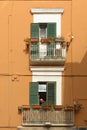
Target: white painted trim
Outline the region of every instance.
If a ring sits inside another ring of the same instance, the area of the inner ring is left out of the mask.
[[[64,10],[63,8],[31,8],[31,10],[30,10],[32,14],[61,14],[65,11]]]
[[[61,14],[34,14],[33,17],[33,22],[36,23],[51,23],[49,22],[53,23],[56,23],[56,37],[61,36]]]
[[[32,71],[32,82],[43,81],[55,81],[56,83],[56,104],[61,105],[62,103],[62,73],[64,70],[64,66],[59,66],[61,67],[55,66],[30,66],[30,70]],[[31,8],[31,10],[30,10],[33,15],[34,15],[33,18],[34,23],[47,22],[47,23],[50,22],[56,22],[57,24],[57,33],[56,31],[57,36],[61,36],[61,15],[64,11],[64,9],[62,8]]]
[[[61,105],[62,103],[62,71],[64,71],[64,67],[60,66],[62,67],[50,66],[31,66],[30,69],[32,72],[32,82],[45,81],[55,81],[56,83],[56,103],[57,105]]]
[[[55,66],[56,67],[52,66],[30,66],[30,70],[34,72],[38,72],[36,71],[40,72],[44,71],[45,72],[60,72],[64,71],[64,66],[57,67]]]

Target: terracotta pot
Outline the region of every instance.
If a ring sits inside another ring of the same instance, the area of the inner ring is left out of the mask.
[[[43,106],[43,109],[46,110],[50,110],[51,108],[51,106]]]
[[[29,49],[29,42],[26,42],[26,48]]]
[[[32,38],[31,37],[30,42],[34,43],[38,43],[39,41],[39,39],[37,38]]]
[[[76,112],[80,111],[80,108],[76,107],[75,109],[75,113]]]
[[[60,43],[64,42],[64,39],[59,38],[55,38],[55,42],[62,42]]]
[[[39,105],[32,105],[32,108],[36,109],[40,109],[42,107]]]
[[[64,110],[69,111],[70,111],[74,110],[73,106],[68,106],[64,108]]]
[[[23,109],[30,109],[30,106],[28,105],[23,105],[23,107],[22,105]]]
[[[55,105],[54,108],[55,110],[59,110],[63,109],[63,105]]]
[[[41,43],[51,43],[51,39],[49,38],[47,39],[41,39]]]

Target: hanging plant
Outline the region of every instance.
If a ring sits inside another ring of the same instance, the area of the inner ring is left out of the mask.
[[[28,37],[23,40],[28,43],[30,42],[30,37],[29,39]]]
[[[26,49],[28,50],[29,49],[30,37],[29,39],[28,37],[24,39],[24,41],[26,44]]]
[[[76,112],[81,110],[82,108],[82,104],[78,103],[77,101],[75,105],[74,103],[74,109]]]

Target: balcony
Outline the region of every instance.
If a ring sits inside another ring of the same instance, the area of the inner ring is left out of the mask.
[[[52,109],[54,108],[48,109],[40,109],[42,108],[33,109],[29,107],[26,107],[22,109],[22,125],[25,126],[34,125],[32,124],[36,125],[34,124],[38,125],[36,124],[45,125],[50,125],[65,126],[73,126],[74,124],[74,110],[70,110],[58,109]]]
[[[66,60],[66,51],[67,49],[66,42],[65,42],[61,44],[61,42],[59,43],[51,43],[53,42],[49,43],[43,43],[43,44],[39,42],[37,43],[32,43],[31,41],[30,46],[30,64],[33,65],[51,65],[49,64],[54,65],[64,65],[64,64]]]

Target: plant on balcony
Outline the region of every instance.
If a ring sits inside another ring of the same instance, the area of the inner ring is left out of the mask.
[[[38,43],[39,42],[39,38],[30,38],[30,42],[33,43]]]
[[[41,43],[51,43],[51,38],[42,38],[41,41]]]
[[[28,37],[23,40],[28,43],[30,42],[30,37],[29,39]]]
[[[62,37],[57,37],[55,38],[55,42],[59,42],[63,43],[65,41],[64,37],[60,36]]]
[[[64,108],[63,105],[54,105],[54,109],[56,110],[60,110]]]
[[[26,44],[26,49],[29,49],[30,37],[29,39],[28,37],[24,39],[24,41]]]
[[[43,108],[41,109],[48,110],[49,110],[53,107],[49,105],[45,105],[41,107]]]
[[[27,44],[31,43],[29,42],[34,43],[38,43],[39,42],[39,38],[27,38],[29,37],[25,38],[24,40],[26,43]]]
[[[65,112],[66,111],[70,111],[74,110],[74,107],[70,105],[68,105],[64,107]]]
[[[38,104],[33,104],[31,107],[34,109],[40,109],[42,107]]]
[[[81,104],[77,101],[75,101],[74,104],[74,108],[75,112],[76,112],[80,111],[83,107],[82,108],[82,104]]]

